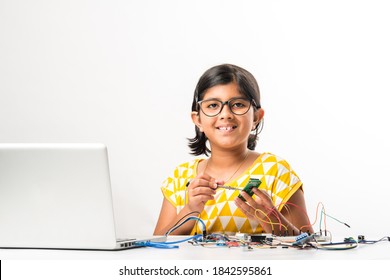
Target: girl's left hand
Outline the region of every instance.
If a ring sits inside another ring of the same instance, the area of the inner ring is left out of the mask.
[[[250,219],[254,220],[258,220],[258,217],[264,217],[264,214],[268,214],[269,212],[274,211],[275,207],[273,203],[271,198],[266,191],[255,188],[253,190],[254,194],[253,198],[243,191],[240,193],[242,197],[244,197],[246,201],[244,201],[237,197],[234,200],[237,207]]]

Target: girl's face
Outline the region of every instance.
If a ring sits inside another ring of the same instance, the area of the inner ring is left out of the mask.
[[[194,123],[208,138],[212,149],[229,149],[241,147],[245,147],[246,148],[249,135],[252,129],[254,129],[263,116],[264,112],[262,109],[255,110],[251,102],[248,112],[242,115],[236,115],[230,110],[228,104],[224,105],[221,112],[217,115],[213,117],[206,116],[200,109],[199,112],[192,112],[192,119]],[[203,100],[215,99],[220,101],[225,102],[234,98],[242,98],[246,99],[246,97],[239,92],[238,87],[236,83],[230,83],[225,85],[218,85],[211,88],[206,91]],[[242,105],[238,104],[233,106],[239,107]]]

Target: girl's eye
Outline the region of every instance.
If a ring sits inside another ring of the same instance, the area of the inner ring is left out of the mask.
[[[216,103],[209,103],[208,105],[207,103],[207,108],[210,109],[215,109],[219,108],[220,104]]]
[[[243,103],[239,102],[236,102],[232,104],[232,107],[241,108],[245,108],[247,105]]]

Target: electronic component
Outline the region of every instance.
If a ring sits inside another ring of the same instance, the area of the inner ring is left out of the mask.
[[[235,235],[235,237],[239,240],[246,242],[250,241],[251,240],[249,235],[247,233],[243,233],[237,232]]]
[[[272,239],[272,234],[253,234],[249,236],[251,237],[250,238],[252,242],[258,242],[263,243],[265,241],[272,241],[273,237]]]
[[[307,233],[303,233],[299,235],[296,238],[295,242],[291,244],[294,245],[301,246],[313,240],[314,238],[314,236],[310,235]]]
[[[260,186],[261,182],[261,180],[254,178],[250,178],[249,182],[247,184],[244,188],[243,191],[244,191],[250,196],[251,196],[255,193],[253,193],[253,188],[258,188]],[[238,197],[242,200],[245,201],[244,196],[243,198],[240,194]]]

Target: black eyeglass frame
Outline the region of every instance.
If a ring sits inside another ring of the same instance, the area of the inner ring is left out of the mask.
[[[209,99],[202,100],[197,102],[198,106],[203,113],[204,114],[209,117],[214,117],[220,114],[222,111],[225,105],[227,104],[229,109],[232,114],[241,116],[242,115],[246,114],[250,109],[250,106],[248,106],[248,110],[241,114],[234,113],[230,105],[230,102],[235,100],[242,99],[250,102],[252,106],[253,106],[257,109],[259,109],[262,107],[257,105],[254,99],[249,100],[248,98],[240,97],[234,97],[224,102],[218,99],[213,98]],[[221,107],[219,111],[219,112],[214,115],[209,115],[204,112],[202,108],[201,103],[205,102],[206,101],[212,101],[210,100],[214,100],[221,103]]]

